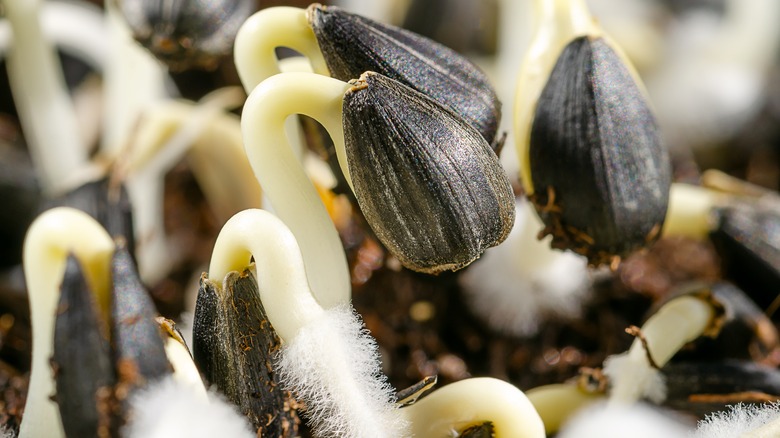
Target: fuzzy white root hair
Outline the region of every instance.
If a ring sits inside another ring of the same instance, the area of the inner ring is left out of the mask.
[[[504,243],[486,251],[482,258],[464,271],[458,280],[473,312],[481,317],[493,330],[517,336],[531,336],[537,332],[541,323],[548,318],[574,318],[580,313],[582,301],[588,296],[590,281],[585,258],[570,252],[563,252],[551,249],[547,238],[539,242],[536,236],[542,225],[531,210],[530,203],[519,199],[516,203],[516,219],[514,227]]]
[[[689,428],[668,413],[641,403],[630,405],[619,405],[613,406],[602,402],[581,411],[565,425],[557,437],[562,438],[621,438],[625,437],[638,438],[684,438],[688,436]]]
[[[408,425],[402,418],[396,406],[393,390],[382,373],[377,344],[364,327],[359,317],[350,305],[344,304],[328,309],[316,320],[302,328],[295,338],[284,344],[277,358],[277,364],[282,384],[304,402],[307,407],[305,414],[317,437],[383,438],[394,438],[409,436]]]
[[[181,384],[170,377],[151,384],[145,389],[135,394],[131,400],[132,418],[121,435],[131,438],[211,437],[255,438],[248,422],[235,409],[215,393],[210,393],[208,401],[201,397],[190,386]]]
[[[613,383],[613,397],[617,397],[622,400],[632,401],[644,398],[658,404],[664,401],[667,394],[667,390],[665,378],[661,371],[653,367],[645,360],[637,360],[635,353],[627,352],[607,357],[604,362],[603,373],[609,377],[612,382],[620,382],[620,384]]]
[[[762,437],[777,436],[768,431],[764,435],[761,427],[773,420],[780,420],[780,403],[769,403],[761,405],[746,405],[741,403],[730,407],[729,411],[717,412],[709,415],[699,423],[695,434],[691,438],[713,438]]]

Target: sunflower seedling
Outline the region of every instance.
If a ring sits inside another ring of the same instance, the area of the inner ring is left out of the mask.
[[[546,226],[540,235],[552,235],[552,247],[569,249],[586,256],[592,265],[610,264],[614,267],[621,257],[654,241],[659,236],[667,208],[671,175],[669,158],[661,143],[656,123],[638,79],[616,47],[595,24],[582,0],[536,1],[540,18],[536,35],[528,52],[518,80],[515,127],[523,186]]]
[[[310,289],[299,247],[291,231],[276,216],[261,210],[246,210],[236,215],[226,223],[217,239],[209,269],[209,278],[225,278],[232,270],[242,272],[249,266],[250,258],[255,260],[257,292],[271,326],[253,328],[275,331],[282,343],[273,367],[279,374],[282,384],[306,404],[305,416],[316,436],[392,437],[405,436],[406,425],[395,406],[391,388],[381,371],[376,343],[368,334],[351,305],[345,304],[324,308],[318,303]],[[205,337],[200,343],[207,349],[220,348],[212,339]],[[215,282],[216,295],[221,299],[227,291]],[[208,329],[197,332],[208,334]],[[267,364],[251,364],[263,367]]]
[[[514,218],[514,198],[510,184],[495,155],[481,136],[453,112],[423,95],[381,75],[369,72],[349,84],[332,78],[310,73],[285,73],[269,78],[253,90],[244,107],[242,121],[245,149],[256,175],[275,210],[294,232],[301,245],[315,295],[324,307],[347,301],[349,297],[334,298],[333,294],[349,290],[349,279],[340,240],[318,196],[290,148],[282,128],[283,121],[291,114],[302,113],[320,121],[334,140],[343,172],[353,188],[362,212],[379,239],[405,266],[421,272],[434,273],[462,268],[477,258],[487,248],[501,242],[510,231]]]
[[[327,75],[345,81],[359,77],[364,71],[374,71],[398,81],[426,95],[452,109],[477,130],[490,144],[494,143],[500,118],[500,103],[486,75],[469,61],[455,51],[414,33],[397,27],[379,23],[336,7],[324,6],[315,3],[304,9],[288,7],[277,7],[265,9],[251,16],[239,30],[235,45],[235,63],[248,94],[265,79],[279,72],[275,51],[280,46],[290,47],[308,57],[315,73]]]
[[[33,334],[32,371],[20,436],[104,435],[116,430],[124,420],[127,411],[126,398],[136,389],[174,371],[167,358],[160,330],[154,319],[154,306],[136,276],[132,259],[123,246],[116,247],[106,231],[86,213],[70,208],[61,207],[45,212],[34,221],[26,237],[24,247],[24,268],[29,294]],[[203,386],[195,374],[193,387]]]
[[[723,307],[707,288],[693,290],[671,300],[664,305],[644,323],[641,329],[634,328],[627,331],[637,336],[627,353],[609,356],[605,359],[603,372],[609,379],[610,384],[609,397],[609,404],[630,404],[641,398],[646,398],[656,403],[663,401],[666,396],[666,388],[661,369],[684,345],[702,335],[716,336],[723,322]]]
[[[486,425],[491,437],[500,438],[541,438],[545,436],[544,426],[539,415],[525,394],[514,386],[506,382],[493,378],[469,378],[448,385],[434,391],[420,400],[400,410],[411,426],[411,437],[419,438],[445,436],[455,433],[459,436],[481,436],[479,435],[468,435],[470,430],[475,430]]]

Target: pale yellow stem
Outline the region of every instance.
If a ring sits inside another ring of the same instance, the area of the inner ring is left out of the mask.
[[[32,368],[25,411],[20,431],[20,437],[56,437],[64,435],[57,405],[49,398],[55,391],[53,373],[49,361],[52,355],[56,309],[59,299],[59,291],[68,255],[72,253],[79,260],[87,283],[96,294],[97,301],[104,315],[108,314],[110,283],[110,262],[115,246],[107,232],[93,218],[82,212],[68,207],[59,207],[43,213],[32,224],[25,239],[23,251],[24,272],[28,290],[33,334]]]
[[[646,387],[642,382],[651,382],[643,377],[657,372],[656,367],[661,368],[687,343],[699,337],[712,326],[717,313],[711,300],[693,295],[684,295],[669,301],[647,320],[640,330],[646,344],[639,338],[635,339],[627,353],[609,357],[605,362],[604,372],[610,379],[611,386],[610,395],[610,404],[633,403],[641,397],[650,394],[657,394],[662,402],[666,390],[657,391]],[[650,363],[647,352],[654,362]]]
[[[41,0],[4,0],[1,5],[13,31],[13,45],[8,55],[8,72],[15,103],[34,162],[39,173],[39,178],[44,191],[50,195],[62,193],[72,188],[86,168],[88,162],[87,151],[79,134],[77,121],[55,50],[42,34],[40,19]]]
[[[520,162],[520,177],[525,190],[529,195],[533,193],[530,164],[528,158],[531,128],[536,108],[536,103],[562,50],[572,39],[585,35],[599,36],[601,32],[591,16],[583,0],[535,0],[537,25],[534,37],[522,64],[517,82],[514,124],[516,145]]]
[[[400,409],[403,415],[412,426],[412,436],[419,438],[448,437],[469,427],[491,421],[494,427],[495,438],[543,438],[545,434],[542,420],[529,400],[518,388],[506,382],[493,378],[471,378],[447,385],[436,390],[428,396],[410,406]]]
[[[251,16],[242,26],[237,34],[234,46],[234,61],[240,78],[248,95],[259,84],[264,80],[281,72],[274,49],[278,47],[287,47],[293,49],[308,58],[314,72],[320,74],[329,76],[328,69],[306,15],[306,10],[293,7],[272,7],[260,11]]]
[[[283,222],[267,211],[256,209],[250,209],[237,214],[225,224],[216,241],[209,269],[209,278],[218,285],[230,271],[242,271],[250,265],[250,257],[254,257],[259,294],[268,318],[282,341],[290,342],[300,329],[321,315],[324,311],[314,298],[310,289],[300,249],[296,240],[292,233]],[[346,294],[342,291],[341,295],[348,295],[349,289]]]
[[[320,304],[326,308],[350,301],[350,277],[345,255],[337,231],[315,189],[307,177],[300,163],[293,152],[283,128],[285,119],[290,115],[303,114],[318,120],[326,129],[337,146],[338,157],[345,175],[349,178],[346,166],[341,108],[344,94],[350,86],[346,83],[324,76],[310,73],[285,73],[270,77],[252,91],[245,104],[241,122],[245,148],[256,177],[277,214],[293,232],[301,248],[311,288]]]

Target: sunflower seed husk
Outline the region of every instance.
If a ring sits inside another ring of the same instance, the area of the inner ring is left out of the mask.
[[[416,271],[433,274],[463,268],[480,256],[487,248],[497,245],[506,238],[514,222],[514,197],[510,183],[496,156],[479,133],[448,108],[396,81],[368,71],[345,93],[343,106],[345,141],[349,168],[357,200],[367,221],[379,239],[406,267]]]
[[[592,265],[614,262],[623,256],[654,241],[660,234],[667,209],[671,176],[669,157],[661,142],[656,123],[642,91],[621,59],[604,40],[581,37],[572,41],[564,48],[539,98],[531,131],[529,155],[533,185],[531,197],[546,226],[541,235],[552,235],[552,247],[570,249],[587,257]]]
[[[712,284],[701,285],[701,290],[709,290],[712,296],[723,307],[723,317],[717,337],[700,337],[677,356],[685,360],[718,360],[727,358],[740,359],[751,359],[759,362],[767,358],[770,353],[778,348],[778,333],[773,323],[764,313],[743,291],[732,284],[724,282],[719,282]]]
[[[255,2],[244,0],[120,0],[119,6],[133,33],[134,38],[160,60],[176,71],[184,70],[192,67],[215,68],[220,58],[228,54],[232,48],[234,39],[239,28],[255,9]]]
[[[775,300],[780,289],[780,205],[776,200],[766,199],[759,202],[752,201],[736,202],[726,207],[718,208],[714,213],[715,230],[711,233],[711,238],[723,261],[726,273],[738,285],[762,308],[776,307]]]
[[[170,374],[173,370],[167,358],[164,347],[164,341],[156,320],[157,312],[155,305],[139,278],[132,258],[124,245],[120,241],[112,260],[112,273],[113,281],[111,307],[112,327],[112,337],[119,384],[118,395],[123,400],[129,391]]]
[[[116,424],[111,415],[112,409],[113,388],[116,378],[111,358],[110,343],[108,337],[108,329],[98,309],[94,295],[87,284],[78,261],[71,254],[67,259],[65,273],[60,289],[60,296],[55,324],[54,344],[52,362],[55,374],[57,392],[55,398],[58,404],[64,430],[67,436],[78,437],[85,436],[109,436]]]
[[[736,360],[725,360],[723,361],[684,362],[667,364],[663,369],[668,389],[668,393],[665,405],[675,409],[703,416],[712,412],[724,410],[726,406],[741,403],[761,403],[780,400],[780,373],[777,369],[750,361]]]
[[[282,388],[272,364],[274,355],[280,347],[280,341],[267,319],[259,295],[257,284],[249,270],[240,273],[231,271],[224,280],[224,291],[219,292],[217,286],[204,275],[201,279],[196,305],[193,333],[193,353],[195,361],[207,381],[218,388],[247,418],[260,436],[288,437],[297,436],[300,421],[297,415],[297,403],[290,393]]]
[[[462,438],[491,438],[495,437],[495,429],[492,422],[486,422],[481,424],[467,427],[467,428],[460,432],[459,437]]]
[[[463,56],[440,44],[404,29],[380,23],[335,7],[312,4],[307,11],[308,18],[332,77],[346,81],[357,78],[365,71],[374,71],[389,77],[417,90],[452,109],[476,128],[489,144],[501,147],[495,142],[501,113],[501,104],[486,75]]]
[[[108,177],[99,180],[86,183],[71,191],[59,197],[43,202],[41,212],[57,206],[69,206],[85,212],[98,221],[113,238],[122,238],[130,253],[134,253],[135,245],[133,230],[132,208],[126,188],[120,184],[114,184]]]

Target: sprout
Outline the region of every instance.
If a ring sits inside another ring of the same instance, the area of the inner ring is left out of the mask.
[[[24,417],[21,424],[20,436],[45,436],[56,437],[64,434],[57,406],[49,397],[54,391],[54,377],[48,361],[52,354],[54,334],[54,317],[58,300],[59,283],[63,277],[67,254],[72,253],[79,259],[87,283],[96,296],[97,305],[104,315],[108,314],[110,282],[110,260],[114,250],[114,242],[101,226],[83,212],[63,207],[47,211],[34,221],[27,234],[24,246],[24,267],[29,296],[33,334],[32,366]]]
[[[430,273],[459,269],[477,258],[486,248],[497,244],[507,236],[514,218],[513,197],[509,182],[496,157],[482,137],[450,111],[420,94],[391,80],[369,72],[352,85],[316,74],[286,73],[267,79],[252,92],[245,105],[242,120],[246,151],[256,175],[275,210],[294,232],[300,243],[315,296],[325,308],[348,299],[332,295],[348,290],[349,278],[338,235],[315,191],[289,147],[281,124],[290,114],[301,113],[320,120],[333,138],[344,174],[352,184],[359,203],[369,223],[382,242],[409,268]]]
[[[603,36],[590,17],[582,0],[537,1],[541,21],[518,81],[516,130],[523,185],[545,224],[544,235],[552,235],[553,248],[569,249],[586,256],[592,265],[608,263],[614,267],[621,257],[658,239],[667,207],[671,177],[669,158],[661,144],[654,118],[637,77],[611,41]]]
[[[659,404],[666,396],[666,387],[660,370],[677,352],[682,346],[704,334],[713,335],[717,333],[721,324],[722,306],[705,290],[695,294],[687,294],[670,300],[645,322],[641,329],[636,329],[629,332],[637,336],[628,352],[622,354],[610,356],[604,361],[604,374],[610,378],[610,404],[629,404],[643,397]]]
[[[99,435],[114,431],[126,406],[121,404],[131,392],[151,381],[170,374],[171,366],[166,356],[153,304],[137,277],[131,256],[121,244],[117,247],[103,228],[85,213],[71,208],[61,207],[47,211],[34,221],[26,237],[24,248],[24,267],[29,296],[33,330],[33,362],[27,401],[21,427],[21,436]],[[196,372],[194,376],[179,376],[196,388],[200,380]],[[185,371],[186,367],[177,362],[177,371]],[[76,341],[77,347],[68,345]]]
[[[476,129],[490,144],[494,143],[500,117],[500,103],[486,75],[470,62],[454,51],[433,41],[403,29],[379,23],[334,7],[313,4],[305,10],[289,7],[266,8],[248,19],[239,31],[235,45],[235,63],[247,93],[265,79],[279,72],[274,49],[281,46],[293,48],[309,58],[315,73],[332,76],[343,81],[354,79],[366,71],[373,71],[396,80],[428,96],[453,110]]]
[[[382,373],[375,341],[370,337],[349,304],[338,305],[325,309],[317,301],[310,290],[300,250],[293,234],[281,221],[269,213],[261,210],[246,210],[236,215],[226,223],[216,242],[209,271],[210,278],[225,278],[228,272],[243,269],[249,265],[250,257],[254,258],[259,295],[269,321],[283,342],[277,363],[282,382],[306,403],[309,422],[318,436],[404,436],[405,424],[394,407],[392,389],[386,382]]]
[[[3,5],[14,34],[14,44],[9,54],[8,73],[20,119],[29,144],[32,157],[39,172],[39,179],[46,194],[62,193],[75,186],[86,174],[95,175],[95,168],[88,172],[87,151],[77,130],[78,126],[54,50],[43,36],[39,15],[41,0],[7,0]]]
[[[493,436],[497,438],[532,438],[545,436],[544,425],[534,407],[526,396],[513,385],[494,378],[470,378],[440,388],[413,404],[400,410],[411,425],[411,436],[419,438],[430,437],[456,436],[467,428],[488,422],[492,424]]]

